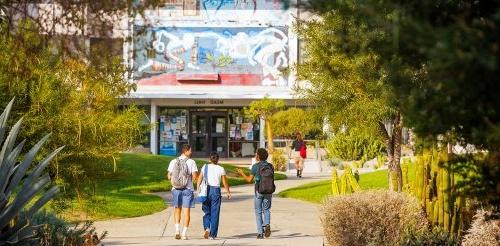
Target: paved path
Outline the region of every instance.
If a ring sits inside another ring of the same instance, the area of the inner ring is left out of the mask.
[[[188,232],[189,240],[177,240],[173,239],[174,227],[172,208],[150,215],[141,217],[98,222],[94,223],[98,231],[107,230],[109,234],[103,244],[108,245],[258,245],[305,245],[310,246],[323,245],[323,235],[319,220],[318,207],[313,204],[292,199],[274,197],[271,212],[271,222],[272,234],[270,238],[256,241],[256,228],[253,204],[253,185],[232,187],[233,200],[227,200],[226,196],[223,199],[218,238],[217,240],[206,240],[202,238],[202,216],[201,205],[196,204],[196,208],[191,211],[191,225]],[[290,176],[287,180],[276,181],[277,193],[285,189],[307,183],[329,178],[328,176],[317,176],[313,177],[305,177],[300,180]],[[170,193],[157,193],[165,199],[169,199]]]

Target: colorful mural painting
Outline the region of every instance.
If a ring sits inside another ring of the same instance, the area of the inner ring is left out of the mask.
[[[184,83],[213,83],[231,85],[288,86],[287,78],[282,72],[288,65],[288,41],[287,28],[281,27],[249,27],[229,28],[197,27],[187,28],[165,27],[145,27],[135,26],[134,31],[134,77],[139,85],[180,85]]]

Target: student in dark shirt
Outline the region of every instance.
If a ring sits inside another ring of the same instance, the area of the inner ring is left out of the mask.
[[[254,202],[257,227],[257,239],[262,239],[271,235],[270,219],[270,213],[272,197],[272,194],[262,194],[258,193],[256,188],[255,193]],[[268,152],[262,148],[258,148],[255,156],[257,163],[252,166],[251,175],[246,175],[241,169],[237,169],[237,172],[249,183],[254,181],[257,189],[257,184],[260,182],[259,169],[262,165],[268,165],[273,166],[267,162]]]
[[[292,149],[292,157],[295,163],[295,165],[297,173],[297,177],[301,178],[302,176],[302,171],[304,167],[304,158],[306,158],[301,155],[301,149],[304,148],[304,152],[306,148],[306,145],[302,135],[299,131],[296,135],[296,140],[294,140],[291,147]]]

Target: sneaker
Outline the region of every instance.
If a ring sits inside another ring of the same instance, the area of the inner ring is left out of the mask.
[[[182,239],[181,238],[181,235],[178,233],[175,234],[175,239],[178,240]]]
[[[185,235],[183,235],[182,238],[182,240],[188,240],[188,237]]]
[[[271,233],[271,229],[270,225],[266,225],[265,228],[264,234],[266,238],[270,237]]]
[[[263,234],[258,234],[257,237],[257,239],[263,239],[263,237],[264,239]]]
[[[209,237],[209,240],[215,240],[215,238],[213,237]]]
[[[203,237],[204,239],[208,239],[209,237],[209,231],[207,230],[205,230]]]

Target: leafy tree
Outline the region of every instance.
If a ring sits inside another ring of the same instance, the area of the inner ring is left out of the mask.
[[[498,191],[490,188],[498,186],[498,154],[500,150],[500,128],[499,117],[500,93],[498,86],[500,50],[499,46],[500,34],[500,1],[445,1],[419,0],[402,2],[393,0],[375,1],[330,1],[310,0],[308,6],[323,17],[331,15],[342,16],[332,26],[325,26],[324,36],[332,35],[343,41],[341,49],[345,54],[370,53],[382,62],[380,67],[374,66],[368,72],[379,72],[383,74],[381,82],[391,88],[394,103],[405,118],[405,124],[411,128],[420,139],[425,139],[424,145],[434,145],[439,138],[445,143],[474,144],[477,148],[485,150],[490,154],[482,161],[474,160],[481,174],[479,180],[467,181],[470,186],[468,194],[481,200],[493,200],[485,197],[498,197]],[[349,31],[345,26],[354,25],[360,27]],[[337,46],[329,47],[325,45],[321,48],[337,50]],[[461,167],[459,160],[451,166]],[[335,17],[326,17],[327,23]]]
[[[397,46],[386,32],[393,30],[390,24],[395,21],[394,13],[381,8],[371,10],[381,12],[379,19],[363,19],[366,9],[366,2],[333,1],[335,11],[320,13],[321,20],[299,21],[296,27],[300,38],[306,43],[304,52],[307,59],[296,67],[298,78],[308,82],[306,86],[298,86],[297,92],[304,97],[314,102],[328,116],[333,129],[353,128],[364,129],[378,135],[385,145],[388,157],[391,176],[397,176],[397,184],[390,183],[390,189],[402,190],[402,174],[400,165],[402,130],[403,125],[402,116],[396,95],[390,85],[390,81],[404,78],[409,69],[395,69],[399,64]],[[373,50],[382,49],[392,56],[382,56]]]
[[[52,132],[52,136],[45,146],[47,150],[53,149],[62,143],[66,143],[66,148],[53,162],[51,173],[59,184],[66,184],[77,192],[78,198],[82,197],[83,186],[95,179],[97,174],[101,174],[104,167],[103,162],[114,163],[117,152],[125,150],[137,144],[145,128],[140,123],[144,113],[133,106],[119,109],[120,98],[125,95],[132,89],[132,85],[123,79],[124,69],[120,64],[120,59],[116,58],[99,66],[95,66],[73,58],[65,57],[54,51],[50,41],[36,32],[27,31],[22,33],[9,31],[3,26],[0,30],[0,105],[6,105],[7,99],[15,96],[18,99],[12,113],[24,117],[25,129],[20,134],[27,139],[35,139]]]
[[[273,136],[273,128],[271,119],[273,115],[281,110],[285,108],[285,102],[280,99],[272,99],[267,97],[267,96],[260,100],[252,101],[249,106],[250,107],[245,108],[245,114],[251,117],[257,118],[259,117],[265,121],[266,131],[266,135],[268,143],[268,148],[271,153],[274,151]]]
[[[294,138],[296,133],[300,132],[305,135],[315,134],[316,133],[321,132],[321,121],[314,112],[310,110],[306,110],[299,108],[292,107],[282,111],[277,112],[271,116],[271,120],[273,129],[273,133],[278,136],[286,137],[290,138]]]

